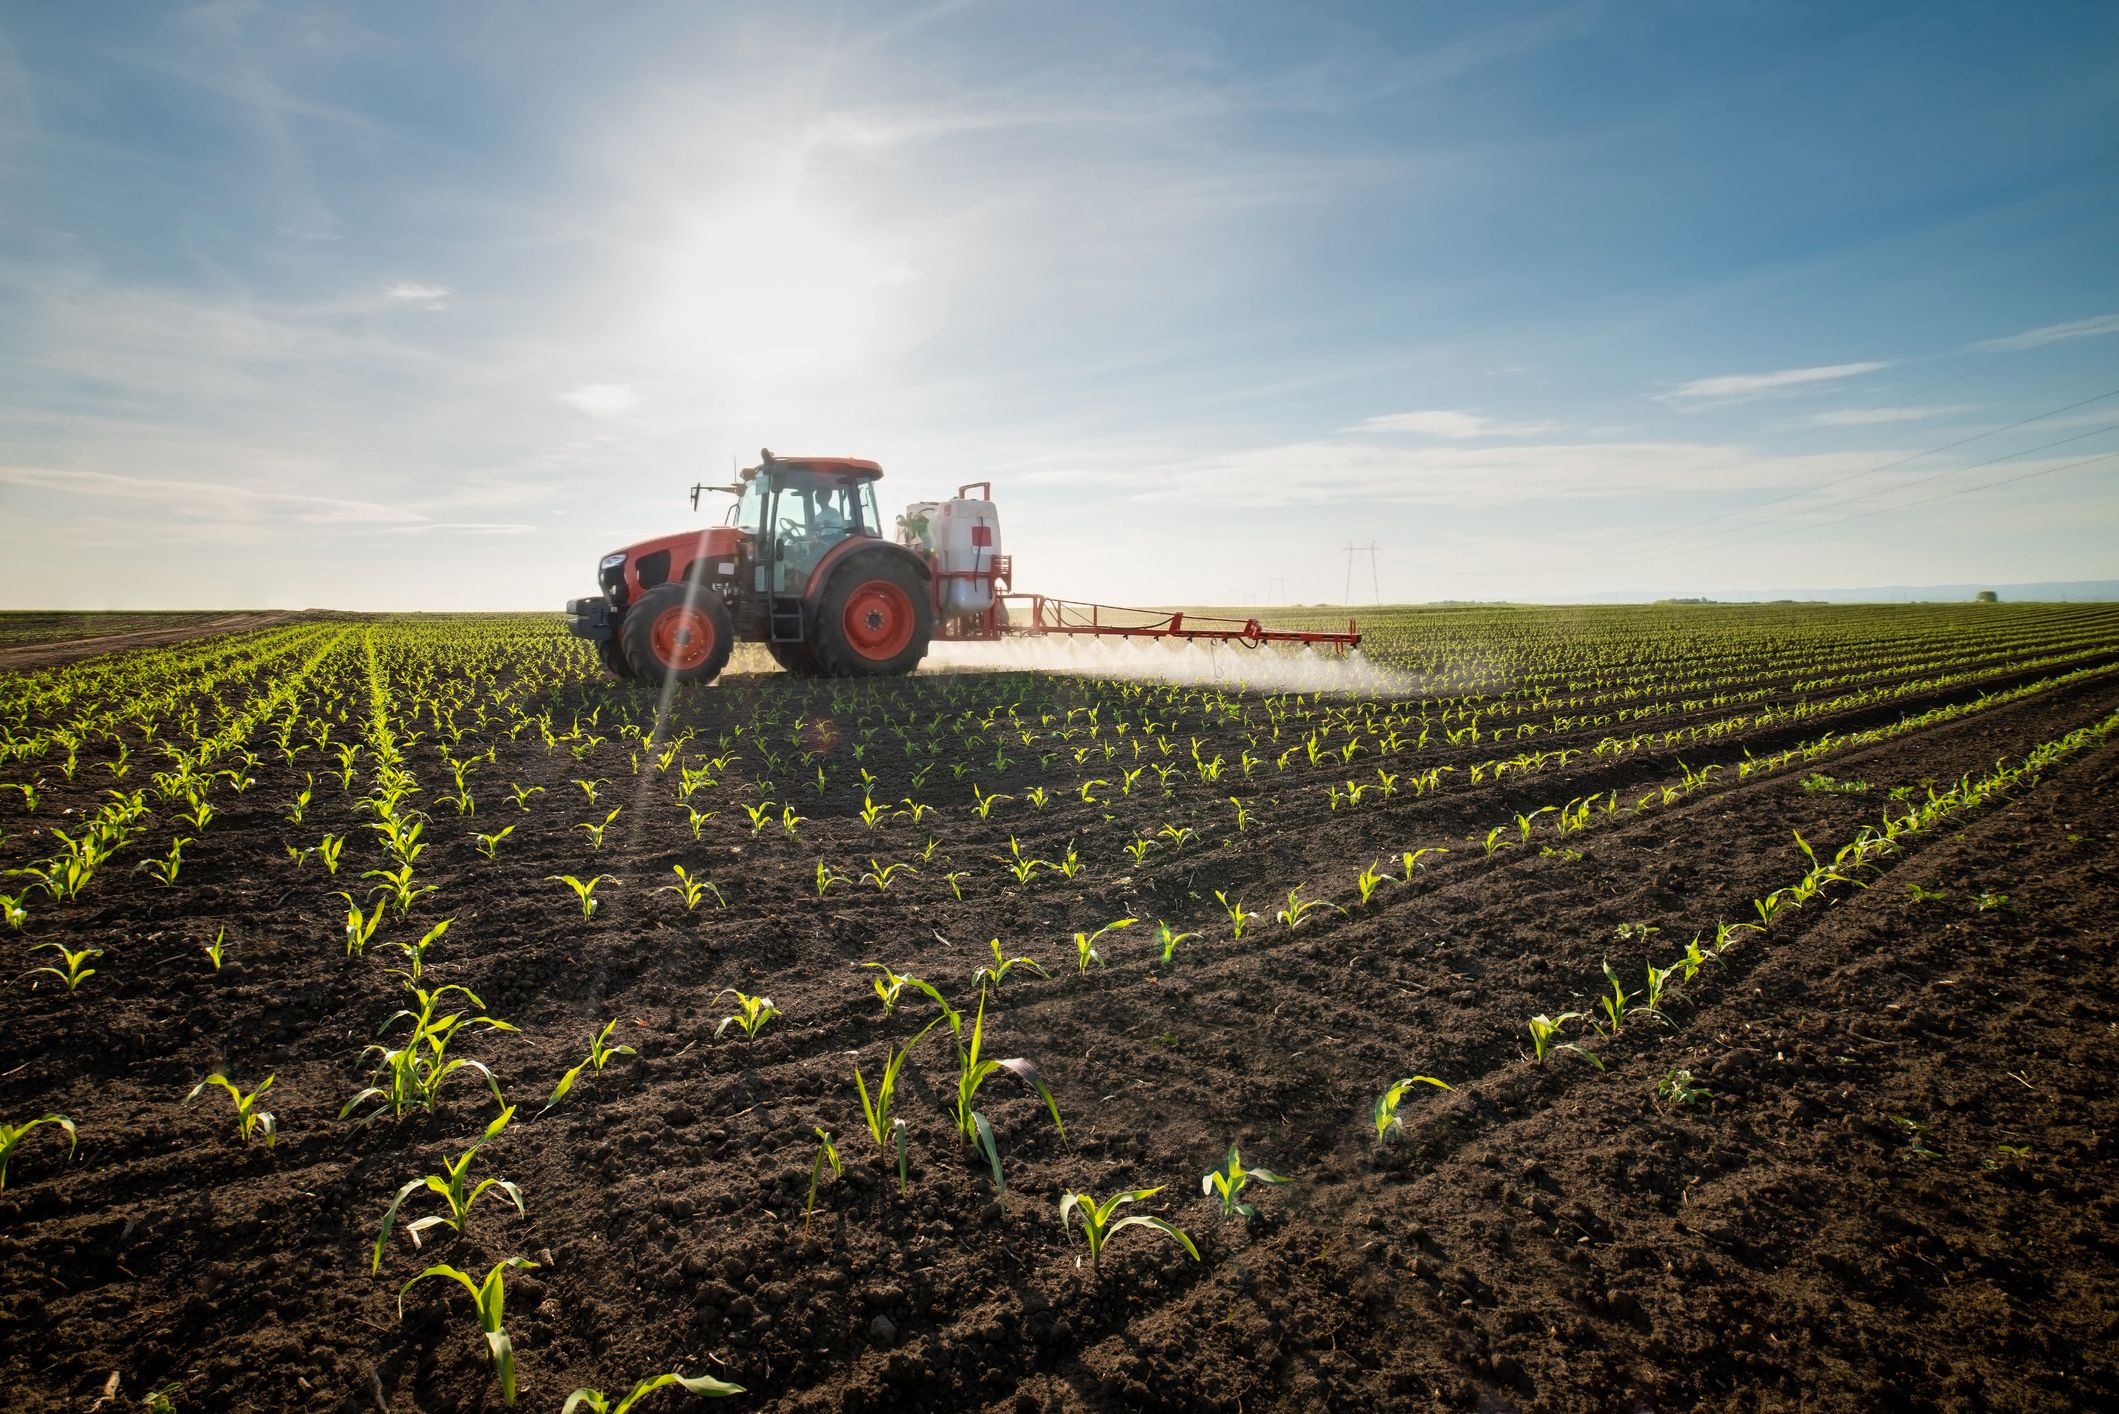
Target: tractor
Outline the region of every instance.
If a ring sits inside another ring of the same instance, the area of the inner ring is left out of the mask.
[[[940,624],[943,636],[992,637],[1003,612],[999,600],[1009,567],[997,550],[997,519],[990,500],[972,501],[964,487],[954,502],[916,504],[886,535],[874,490],[883,470],[873,461],[842,457],[779,457],[768,451],[732,485],[692,487],[694,509],[705,491],[731,492],[737,498],[722,525],[643,541],[603,557],[597,571],[602,594],[568,603],[571,632],[594,642],[607,671],[647,682],[704,683],[721,673],[736,642],[761,642],[784,669],[803,675],[855,676],[907,674],[923,660]],[[941,522],[953,529],[960,518],[971,562],[962,571],[932,543]]]
[[[731,485],[691,487],[693,509],[706,491],[727,492],[738,498],[720,526],[646,540],[603,557],[597,569],[602,594],[567,604],[571,632],[594,643],[604,667],[615,676],[655,683],[709,683],[723,670],[737,641],[762,642],[780,667],[796,674],[839,677],[905,674],[919,665],[933,640],[992,641],[1007,635],[1058,635],[1234,644],[1247,648],[1283,643],[1345,651],[1360,644],[1359,628],[1350,621],[1346,632],[1265,628],[1258,620],[1124,608],[1012,592],[1012,560],[1001,552],[997,511],[988,482],[961,485],[952,499],[911,503],[886,534],[874,490],[883,470],[873,461],[842,457],[777,457],[768,450]],[[1011,621],[1009,600],[1023,612]]]

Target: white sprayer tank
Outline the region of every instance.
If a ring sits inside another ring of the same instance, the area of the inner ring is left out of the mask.
[[[935,571],[942,584],[941,612],[951,615],[983,614],[994,602],[993,568],[1002,551],[996,503],[985,499],[953,498],[945,501],[912,503],[899,522],[901,543],[933,553]]]

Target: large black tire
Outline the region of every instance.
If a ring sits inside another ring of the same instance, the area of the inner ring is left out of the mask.
[[[686,685],[711,681],[725,667],[734,646],[734,627],[728,608],[718,592],[670,582],[648,590],[627,612],[620,634],[624,657],[638,679],[658,686],[669,680]]]
[[[769,642],[765,645],[770,655],[782,669],[797,676],[812,677],[821,676],[823,671],[806,643],[777,643]]]
[[[812,620],[810,652],[821,671],[830,676],[902,675],[913,670],[925,656],[933,634],[934,616],[926,585],[916,570],[896,555],[866,551],[842,564],[830,577]]]
[[[621,679],[630,680],[634,677],[632,667],[626,660],[622,646],[617,637],[596,640],[596,650],[599,660],[606,671]]]

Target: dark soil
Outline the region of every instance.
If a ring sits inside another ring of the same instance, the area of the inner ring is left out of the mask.
[[[658,1371],[715,1372],[749,1388],[736,1406],[779,1409],[2069,1409],[2119,1405],[2119,1167],[2112,911],[2119,895],[2119,752],[2094,747],[2016,795],[1911,838],[1904,856],[1732,946],[1666,1012],[1596,1045],[1604,1070],[1571,1053],[1530,1060],[1526,1018],[1592,1008],[1607,958],[1627,981],[1805,871],[1792,831],[1827,853],[1880,815],[1888,790],[1979,772],[2119,709],[2119,675],[2108,673],[1819,762],[1866,793],[1807,790],[1797,767],[1600,822],[1565,841],[1580,857],[1466,844],[1513,813],[1612,789],[1630,798],[1675,775],[1677,751],[1654,751],[1340,812],[1281,782],[1089,805],[1060,770],[1049,806],[971,817],[945,771],[913,795],[947,805],[925,825],[861,826],[858,782],[777,791],[816,820],[753,836],[727,786],[696,845],[664,786],[635,783],[615,746],[583,765],[524,741],[483,772],[468,821],[435,802],[448,777],[422,747],[438,894],[382,936],[407,941],[448,916],[427,981],[466,984],[520,1032],[469,1035],[461,1050],[492,1065],[520,1112],[472,1169],[520,1185],[528,1217],[488,1195],[460,1238],[441,1230],[414,1252],[403,1226],[438,1200],[410,1199],[376,1277],[368,1254],[389,1196],[477,1138],[494,1105],[468,1072],[436,1113],[357,1126],[336,1116],[362,1082],[361,1049],[403,999],[390,948],[344,958],[334,894],[381,861],[346,796],[326,788],[299,829],[280,820],[300,775],[272,766],[187,853],[179,886],[117,878],[2,944],[24,970],[46,938],[105,949],[81,993],[18,981],[5,994],[4,1118],[65,1111],[82,1125],[74,1161],[48,1128],[24,1141],[0,1201],[0,1379],[14,1411],[85,1409],[117,1371],[125,1398],[178,1381],[177,1409],[490,1410],[501,1402],[463,1290],[437,1281],[397,1293],[430,1260],[477,1272],[514,1253],[538,1262],[507,1290],[525,1408],[547,1412],[583,1383],[615,1393]],[[1001,1138],[1006,1201],[951,1133],[951,1047],[931,1033],[908,1067],[909,1197],[863,1130],[849,1064],[868,1075],[934,1011],[911,994],[885,1019],[858,964],[880,960],[964,998],[994,936],[1052,974],[1012,973],[985,1014],[987,1055],[1032,1057],[1059,1097],[1068,1142],[1006,1073],[979,1097]],[[1058,1194],[1164,1185],[1146,1204],[1194,1236],[1202,1261],[1148,1231],[1119,1233],[1097,1274],[1057,1219]],[[1875,724],[2021,678],[1992,680],[1682,752],[1691,768]],[[1288,932],[1272,915],[1292,886],[1351,905],[1352,872],[1430,843],[1454,850],[1354,911]],[[1198,1185],[1231,1144],[1295,1182],[1256,1196],[1260,1219],[1219,1221]],[[272,1074],[277,1145],[243,1144],[225,1094],[177,1103],[212,1068],[249,1086]],[[1118,847],[1163,819],[1200,821],[1243,794],[1259,823],[1129,862]],[[1088,870],[1017,886],[999,869],[1011,832],[1038,858],[1078,841]],[[753,1040],[715,1035],[724,986],[772,996],[785,1014]],[[623,1055],[543,1115],[543,1097],[610,1018]],[[1395,1143],[1377,1144],[1369,1108],[1390,1081],[1423,1073],[1456,1087],[1410,1094]],[[708,734],[786,681],[733,678],[690,708]],[[887,894],[856,882],[814,897],[816,860],[857,879],[872,858],[920,866]],[[661,886],[676,863],[715,879],[729,904],[688,913]],[[1109,966],[1076,976],[1071,936],[1127,915],[1143,922],[1106,940]],[[354,835],[336,879],[283,853],[329,829]],[[803,1224],[818,1124],[847,1159]],[[553,873],[616,875],[587,924]],[[1198,933],[1165,969],[1149,941],[1157,918]],[[1701,1092],[1690,1104],[1658,1101],[1657,1082],[1682,1067]],[[1259,912],[1232,943],[1216,889]],[[573,826],[625,807],[599,852]],[[488,864],[463,836],[518,824]],[[225,924],[232,962],[213,973],[199,950]],[[507,803],[509,781],[545,787],[528,815]],[[592,810],[571,778],[612,780]],[[958,902],[940,876],[972,869]]]

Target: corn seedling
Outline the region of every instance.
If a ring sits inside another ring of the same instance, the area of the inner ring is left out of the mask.
[[[1165,921],[1158,920],[1156,938],[1162,964],[1166,969],[1172,964],[1177,946],[1184,941],[1198,936],[1197,932],[1174,932]]]
[[[1582,1018],[1582,1013],[1571,1012],[1555,1017],[1541,1014],[1531,1018],[1527,1024],[1533,1040],[1535,1060],[1542,1065],[1550,1052],[1557,1050],[1569,1050],[1581,1055],[1600,1070],[1605,1069],[1603,1061],[1593,1053],[1574,1043],[1555,1041],[1566,1023]]]
[[[1276,912],[1276,918],[1285,924],[1290,931],[1297,929],[1319,909],[1328,909],[1343,914],[1347,911],[1335,903],[1325,900],[1306,900],[1302,899],[1303,887],[1299,886],[1289,891],[1286,906]]]
[[[272,1085],[275,1077],[269,1076],[247,1095],[221,1073],[215,1072],[204,1079],[188,1094],[184,1102],[187,1106],[210,1085],[218,1085],[230,1095],[235,1107],[240,1137],[247,1143],[261,1133],[267,1146],[272,1147],[276,1140],[276,1120],[272,1113],[258,1109],[257,1102]]]
[[[687,912],[694,911],[703,898],[710,893],[715,897],[718,906],[726,908],[726,900],[716,885],[709,879],[692,877],[683,865],[673,865],[672,870],[678,877],[679,883],[658,888],[655,892],[673,892],[683,900]]]
[[[465,1230],[471,1208],[479,1198],[492,1191],[514,1203],[520,1216],[527,1216],[519,1189],[511,1182],[491,1176],[468,1186],[467,1171],[478,1149],[500,1131],[514,1112],[510,1108],[486,1130],[484,1136],[452,1161],[444,1161],[443,1172],[408,1181],[397,1192],[385,1212],[371,1252],[371,1275],[379,1274],[383,1254],[401,1205],[422,1188],[442,1198],[448,1211],[409,1222],[405,1230],[416,1248],[422,1245],[424,1232],[442,1226],[460,1234]]]
[[[216,939],[210,944],[204,946],[202,950],[208,958],[215,972],[221,970],[225,956],[225,926],[217,932]]]
[[[703,826],[714,817],[715,812],[702,812],[686,804],[681,807],[686,813],[688,826],[695,841],[701,840]]]
[[[369,870],[363,872],[362,877],[377,877],[384,881],[369,892],[373,895],[380,895],[393,906],[397,917],[401,919],[407,915],[412,904],[423,895],[436,891],[434,885],[415,885],[410,864],[403,864],[396,870]]]
[[[910,864],[898,863],[883,865],[872,858],[870,870],[863,873],[859,880],[864,883],[872,883],[879,892],[887,892],[898,873],[917,874],[919,870]]]
[[[434,1014],[447,996],[459,993],[477,1008],[485,1005],[469,988],[448,983],[430,992],[415,986],[411,988],[419,1010],[401,1009],[386,1020],[378,1034],[387,1031],[400,1020],[412,1021],[412,1029],[397,1049],[374,1043],[363,1050],[362,1059],[374,1054],[378,1063],[371,1077],[385,1082],[363,1088],[342,1107],[338,1117],[344,1119],[370,1100],[381,1102],[358,1122],[365,1125],[384,1114],[401,1115],[413,1109],[433,1110],[440,1085],[457,1069],[471,1068],[484,1077],[500,1110],[509,1109],[491,1070],[478,1060],[446,1054],[449,1046],[463,1027],[478,1026],[490,1030],[515,1031],[514,1025],[486,1015]]]
[[[1179,1243],[1197,1262],[1199,1254],[1191,1239],[1168,1221],[1152,1215],[1136,1214],[1113,1217],[1121,1205],[1147,1199],[1162,1191],[1162,1185],[1152,1188],[1122,1192],[1100,1204],[1091,1194],[1070,1192],[1063,1195],[1059,1206],[1061,1221],[1071,1237],[1074,1217],[1079,1215],[1088,1243],[1092,1267],[1099,1276],[1101,1251],[1112,1236],[1129,1227],[1140,1227],[1163,1233]]]
[[[63,962],[63,968],[46,965],[32,969],[26,976],[48,973],[62,979],[69,993],[74,993],[97,969],[85,965],[88,959],[102,956],[102,949],[88,947],[72,950],[57,942],[46,942],[33,945],[30,952],[47,949],[57,950]]]
[[[1033,959],[1027,956],[1006,957],[997,937],[990,940],[989,946],[993,962],[976,970],[971,979],[971,985],[982,987],[989,980],[997,991],[1010,971],[1019,966],[1023,967],[1041,977],[1049,978],[1049,974]]]
[[[715,999],[726,996],[735,997],[739,1010],[722,1018],[714,1034],[717,1040],[731,1023],[737,1024],[748,1038],[753,1038],[772,1018],[782,1014],[769,997],[747,995],[735,989],[724,989]]]
[[[315,850],[324,863],[328,873],[335,876],[340,856],[345,843],[345,836],[326,833]]]
[[[1012,799],[1012,796],[998,793],[984,794],[975,783],[973,789],[976,813],[981,820],[987,819],[993,806],[1001,801]]]
[[[835,1177],[843,1174],[841,1162],[831,1134],[820,1127],[812,1126],[819,1142],[812,1169],[812,1175],[805,1212],[805,1238],[809,1234],[819,1186],[823,1170],[827,1163]]]
[[[1447,1091],[1453,1090],[1452,1086],[1436,1078],[1424,1075],[1417,1075],[1397,1080],[1376,1100],[1372,1113],[1372,1120],[1378,1142],[1388,1144],[1402,1132],[1401,1106],[1405,1097],[1416,1085],[1423,1084]]]
[[[4,919],[9,927],[17,931],[21,930],[27,919],[27,912],[21,896],[0,895],[0,919]]]
[[[407,958],[408,966],[402,969],[388,969],[392,974],[404,977],[411,986],[416,988],[422,979],[425,957],[428,950],[448,929],[454,919],[445,919],[433,927],[415,943],[392,943]]]
[[[588,832],[592,841],[592,848],[599,850],[606,830],[615,820],[621,812],[622,807],[614,807],[607,815],[603,823],[581,822],[574,827]]]
[[[1006,1189],[1002,1175],[997,1142],[986,1116],[974,1108],[978,1089],[993,1073],[1005,1069],[1031,1087],[1045,1104],[1065,1145],[1068,1139],[1054,1097],[1032,1063],[1024,1057],[997,1061],[981,1059],[985,990],[981,988],[978,1015],[967,1047],[960,1038],[955,1120],[960,1136],[980,1150],[991,1164],[998,1199],[1004,1202]]]
[[[1027,883],[1044,861],[1023,858],[1018,840],[1011,834],[1010,839],[1010,857],[992,856],[1005,865],[1015,877],[1018,883]]]
[[[969,876],[969,871],[951,871],[944,875],[945,880],[949,885],[953,896],[960,901],[962,900],[961,881]]]
[[[362,956],[378,930],[387,899],[378,899],[370,913],[364,915],[360,907],[349,893],[339,890],[336,895],[347,901],[348,911],[344,926],[346,956]]]
[[[866,1125],[879,1150],[888,1156],[894,1143],[902,1195],[909,1191],[904,1121],[891,1116],[898,1077],[906,1059],[936,1023],[932,1021],[908,1042],[886,1051],[886,1060],[875,1092],[872,1097],[856,1063],[853,1068]]]
[[[799,838],[798,827],[808,818],[798,815],[791,805],[783,805],[779,821],[786,835],[792,839]]]
[[[584,1408],[591,1414],[627,1414],[649,1392],[672,1385],[701,1396],[726,1396],[745,1392],[743,1387],[708,1376],[687,1377],[673,1373],[664,1373],[636,1383],[629,1393],[614,1402],[602,1391],[580,1387],[568,1395],[559,1414],[574,1414],[577,1409]]]
[[[574,780],[573,783],[584,792],[588,804],[593,805],[597,803],[599,788],[609,782],[604,779],[599,778],[591,780]]]
[[[1287,1184],[1288,1179],[1269,1170],[1244,1167],[1237,1146],[1233,1141],[1223,1164],[1202,1177],[1202,1194],[1218,1200],[1224,1221],[1231,1216],[1239,1216],[1248,1221],[1256,1217],[1255,1205],[1242,1201],[1243,1191],[1253,1182],[1274,1185]]]
[[[518,783],[511,788],[511,799],[521,813],[529,813],[529,796],[544,793],[544,788],[540,786],[524,786]]]
[[[587,921],[598,904],[593,894],[597,886],[613,877],[598,874],[585,882],[571,875],[546,876],[547,881],[561,882],[567,885],[576,895],[580,905],[582,918]]]
[[[1245,927],[1249,920],[1257,915],[1245,910],[1239,901],[1231,902],[1223,891],[1216,890],[1215,896],[1223,907],[1232,924],[1233,940],[1240,940]]]
[[[74,1123],[64,1115],[52,1113],[18,1126],[0,1122],[0,1191],[5,1189],[8,1166],[17,1149],[28,1135],[44,1124],[55,1125],[66,1133],[69,1139],[69,1160],[77,1148],[78,1138]]]
[[[430,1277],[440,1276],[455,1280],[471,1294],[481,1332],[494,1362],[506,1405],[513,1406],[516,1399],[516,1383],[512,1342],[504,1328],[505,1274],[512,1270],[533,1270],[538,1264],[518,1256],[511,1256],[495,1264],[482,1282],[476,1281],[467,1273],[449,1264],[439,1264],[423,1271],[401,1286],[398,1307],[402,1321],[404,1297],[413,1286]]]
[[[1076,932],[1074,937],[1078,958],[1078,969],[1081,975],[1086,975],[1088,966],[1093,962],[1103,966],[1106,960],[1099,951],[1096,945],[1106,934],[1132,925],[1138,920],[1131,918],[1125,918],[1108,924],[1092,933]]]
[[[627,1045],[607,1045],[606,1041],[616,1024],[614,1017],[592,1038],[586,1058],[565,1072],[553,1091],[544,1108],[548,1110],[561,1102],[571,1090],[580,1074],[588,1068],[599,1074],[610,1061],[619,1055],[636,1055],[635,1048]]]
[[[476,847],[483,856],[489,860],[495,859],[498,845],[513,833],[515,826],[511,824],[494,833],[475,833],[474,837],[478,843]]]
[[[1373,862],[1365,867],[1356,880],[1359,902],[1363,906],[1367,906],[1378,888],[1384,883],[1389,881],[1389,876],[1379,871]]]

